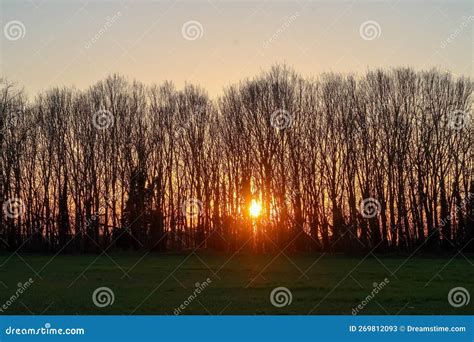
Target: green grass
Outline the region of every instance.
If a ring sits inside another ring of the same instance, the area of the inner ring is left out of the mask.
[[[374,282],[379,283],[388,277],[389,283],[365,307],[359,314],[474,314],[473,300],[466,307],[454,308],[448,303],[447,296],[450,288],[462,286],[474,295],[474,257],[444,258],[371,257],[365,258],[323,255],[309,256],[292,256],[289,260],[286,256],[211,254],[206,253],[197,255],[119,254],[103,255],[74,255],[62,256],[0,255],[0,307],[16,292],[18,282],[24,283],[31,277],[35,281],[3,314],[86,314],[90,315],[113,314],[172,314],[194,291],[196,281],[201,283],[209,277],[212,282],[181,314],[309,314],[349,314],[372,291]],[[113,290],[115,298],[113,305],[102,308],[96,307],[91,300],[94,289],[105,285]],[[282,308],[273,307],[269,299],[272,289],[280,286],[287,287],[292,292],[293,299],[291,304]]]

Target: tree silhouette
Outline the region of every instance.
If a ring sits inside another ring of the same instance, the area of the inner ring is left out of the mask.
[[[83,91],[65,88],[54,88],[38,95],[31,101],[13,84],[2,79],[0,93],[1,137],[1,191],[3,207],[0,230],[2,249],[47,252],[59,251],[98,252],[106,248],[145,249],[158,251],[209,248],[224,251],[253,250],[257,252],[292,251],[412,251],[422,248],[433,251],[473,250],[474,226],[473,132],[470,120],[472,83],[467,77],[456,78],[436,70],[418,72],[408,68],[369,71],[364,75],[323,74],[317,78],[303,77],[284,65],[278,65],[255,77],[226,88],[221,96],[212,101],[203,88],[188,84],[180,91],[170,82],[150,87],[114,74]],[[251,201],[261,203],[262,211],[257,218],[248,214]]]

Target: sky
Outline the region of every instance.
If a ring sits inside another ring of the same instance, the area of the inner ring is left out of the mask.
[[[285,63],[303,75],[314,76],[326,72],[363,73],[369,69],[411,66],[418,70],[436,68],[450,72],[455,76],[473,76],[474,1],[267,1],[161,1],[13,0],[0,0],[0,21],[2,28],[0,39],[0,76],[17,83],[30,95],[58,86],[73,86],[84,89],[114,72],[150,84],[172,81],[180,88],[187,82],[204,86],[211,96],[218,96],[225,87],[266,70],[276,63]]]

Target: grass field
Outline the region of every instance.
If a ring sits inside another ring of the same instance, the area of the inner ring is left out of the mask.
[[[56,256],[0,255],[0,309],[18,289],[18,283],[24,283],[31,277],[35,282],[14,300],[1,314],[86,314],[94,315],[109,314],[173,314],[174,310],[184,303],[196,288],[195,283],[203,283],[208,277],[212,281],[180,314],[214,314],[349,314],[372,292],[374,284],[388,279],[388,284],[366,304],[359,314],[474,314],[473,303],[457,308],[451,306],[446,299],[451,288],[461,286],[474,293],[474,257],[443,258],[371,257],[364,258],[327,255],[308,256],[230,255],[205,254],[184,255],[130,254]],[[112,305],[100,308],[93,304],[92,295],[95,289],[103,286],[111,288],[115,297]],[[291,304],[280,308],[273,306],[270,300],[270,292],[279,286],[288,288],[293,296]]]

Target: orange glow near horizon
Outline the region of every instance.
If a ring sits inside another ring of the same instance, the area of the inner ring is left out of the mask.
[[[252,199],[249,209],[249,213],[251,217],[256,218],[261,215],[260,214],[262,209],[261,204],[254,199]]]

